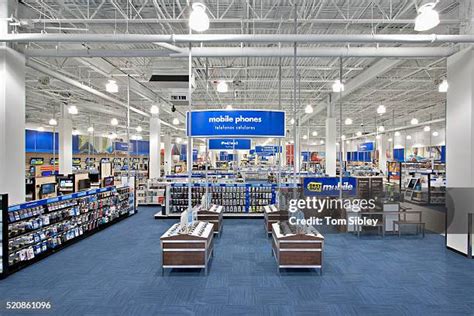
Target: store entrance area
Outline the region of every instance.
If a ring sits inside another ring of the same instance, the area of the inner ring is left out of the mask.
[[[234,315],[274,315],[355,314],[359,313],[370,314],[470,314],[474,303],[471,290],[474,279],[472,272],[472,262],[445,248],[442,235],[428,235],[423,239],[416,237],[409,238],[387,237],[386,239],[339,234],[326,234],[324,273],[321,278],[316,271],[283,269],[277,274],[269,240],[265,233],[263,219],[228,219],[221,237],[216,240],[215,256],[208,276],[200,269],[174,270],[161,277],[160,249],[158,240],[174,221],[168,220],[152,221],[152,209],[141,208],[136,215],[92,236],[9,277],[0,283],[1,300],[50,301],[56,315]]]

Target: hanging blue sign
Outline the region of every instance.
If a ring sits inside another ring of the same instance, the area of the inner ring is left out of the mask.
[[[208,145],[209,150],[234,150],[232,149],[239,150],[250,150],[251,146],[251,140],[249,139],[210,139],[209,142],[209,147]]]
[[[251,110],[205,110],[203,111],[193,111],[187,113],[187,135],[193,137],[216,137],[221,136],[244,137],[285,137],[285,111]]]
[[[129,147],[128,143],[124,142],[116,142],[115,141],[114,146],[115,151],[128,151],[129,149]]]
[[[367,143],[363,143],[358,146],[359,151],[365,152],[368,151],[373,151],[374,149],[374,143],[372,142],[365,142]]]
[[[303,180],[304,192],[305,196],[339,196],[339,193],[341,186],[344,196],[351,195],[351,196],[356,195],[356,178],[352,177],[342,177],[342,185],[340,185],[340,177],[311,177],[309,178],[304,178]]]
[[[271,155],[282,152],[282,147],[280,146],[255,146],[255,152],[259,155]]]

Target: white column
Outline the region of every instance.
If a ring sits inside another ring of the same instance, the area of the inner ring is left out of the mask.
[[[447,95],[446,130],[446,166],[447,188],[448,225],[446,242],[447,246],[467,255],[467,225],[468,213],[473,211],[474,171],[474,51],[471,47],[449,57],[447,63],[449,88]]]
[[[187,169],[188,172],[192,172],[193,162],[193,140],[191,137],[190,141],[187,142],[186,147],[186,151],[187,157],[186,161]],[[191,148],[188,148],[189,147]]]
[[[160,120],[158,116],[152,116],[150,119],[150,128],[149,139],[150,143],[149,150],[149,179],[155,179],[160,177],[161,157],[160,151],[161,143],[161,125]]]
[[[380,169],[383,173],[385,176],[387,173],[387,161],[386,152],[388,148],[388,140],[387,135],[380,135],[378,140],[377,138],[377,148],[379,160],[378,161],[378,169]]]
[[[164,136],[164,171],[165,175],[167,175],[171,174],[172,164],[172,155],[171,157],[172,152],[171,135],[167,134],[165,135]]]
[[[296,156],[295,166],[297,174],[301,169],[301,160],[302,162],[301,153],[301,136],[300,127],[301,126],[297,125],[296,134],[296,142],[294,148],[294,149],[296,153],[295,158]]]
[[[282,146],[282,150],[280,163],[281,167],[283,167],[287,165],[286,150],[286,143],[285,139],[282,139],[281,146]]]
[[[326,123],[326,132],[325,151],[326,149],[325,158],[325,165],[326,173],[330,176],[336,176],[336,158],[337,153],[336,142],[337,136],[336,119],[334,115],[334,104],[328,101],[328,107]]]
[[[68,112],[67,106],[63,104],[61,107],[61,116],[59,120],[58,131],[59,145],[58,143],[59,153],[59,173],[66,175],[72,174],[72,158],[73,154],[72,143],[72,121]]]
[[[5,46],[0,46],[0,192],[9,194],[9,203],[14,204],[24,202],[25,198],[25,70],[25,59],[23,55]],[[0,17],[3,18],[3,7],[2,9],[3,1],[0,5]],[[0,21],[0,25],[4,23],[4,21]]]

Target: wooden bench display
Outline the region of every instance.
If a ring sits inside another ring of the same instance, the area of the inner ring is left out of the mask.
[[[181,268],[200,268],[204,269],[207,276],[209,261],[213,254],[213,223],[197,221],[190,227],[189,231],[184,233],[180,231],[180,224],[177,223],[172,226],[160,237],[162,254],[162,274],[164,274],[164,269]]]
[[[272,225],[281,221],[287,221],[289,216],[288,215],[288,211],[286,210],[280,210],[274,205],[266,205],[268,206],[264,206],[264,222],[265,230],[267,234],[268,235],[272,234]]]
[[[203,221],[208,222],[214,224],[214,233],[220,237],[223,227],[223,206],[213,204],[208,210],[207,208],[207,210],[201,207],[198,207],[197,217],[199,221]]]
[[[318,269],[322,275],[324,237],[312,226],[302,226],[302,232],[296,232],[296,227],[289,224],[286,220],[285,222],[275,223],[272,226],[273,231],[272,246],[272,251],[277,263],[279,273],[281,268],[311,268]]]

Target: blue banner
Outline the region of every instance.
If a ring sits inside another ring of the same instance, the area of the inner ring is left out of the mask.
[[[282,152],[282,148],[278,146],[256,146],[255,148],[255,152],[258,154],[265,155],[269,155],[273,154],[280,153]]]
[[[310,178],[304,178],[303,183],[305,196],[322,196],[326,197],[333,196],[339,196],[339,190],[341,186],[339,177],[312,177]],[[342,189],[344,196],[356,194],[356,178],[352,177],[342,177]]]
[[[124,142],[115,142],[114,145],[114,150],[117,151],[127,151],[129,150],[129,146],[128,143]]]
[[[251,140],[249,139],[210,139],[209,142],[208,146],[209,150],[234,150],[232,149],[239,150],[250,150],[251,146]]]
[[[193,137],[215,137],[222,136],[245,137],[285,137],[285,111],[249,110],[206,110],[204,111],[193,111],[187,113],[187,135]]]
[[[373,151],[374,149],[374,143],[372,142],[365,142],[367,143],[363,143],[358,146],[359,151],[365,152],[366,151]]]

